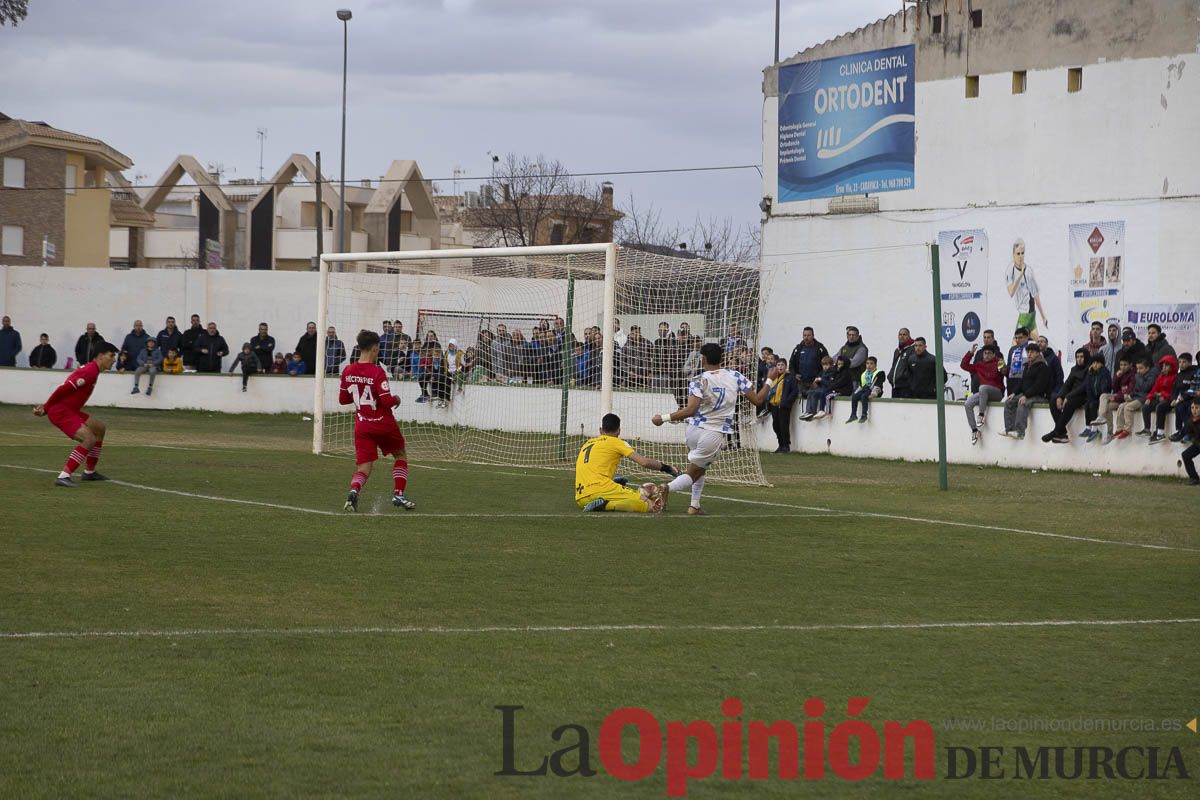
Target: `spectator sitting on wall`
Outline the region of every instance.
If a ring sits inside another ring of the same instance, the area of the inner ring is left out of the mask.
[[[136,368],[136,363],[135,359],[130,357],[130,354],[126,351],[120,351],[117,359],[114,365],[115,372],[133,372]]]
[[[1026,359],[1026,346],[1029,342],[1029,329],[1020,327],[1015,330],[1013,338],[1013,345],[1009,348],[1007,362],[1001,362],[998,367],[1001,373],[1006,376],[1008,396],[1013,396],[1020,393]]]
[[[1019,392],[1006,398],[1004,411],[1005,429],[1000,435],[1021,440],[1025,437],[1030,409],[1035,402],[1045,402],[1050,395],[1052,379],[1051,373],[1041,350],[1036,342],[1026,342],[1024,368]]]
[[[802,332],[802,341],[795,346],[789,359],[789,369],[795,376],[802,394],[813,387],[814,381],[821,371],[822,360],[829,355],[828,351],[822,343],[815,339],[813,327],[805,326]]]
[[[909,389],[909,397],[917,399],[936,399],[937,361],[936,357],[928,351],[925,337],[917,337],[914,341],[913,348],[905,360],[907,372],[910,380]]]
[[[197,371],[207,373],[220,373],[222,368],[222,358],[230,353],[225,339],[220,334],[215,323],[210,321],[207,326],[206,330],[196,341]]]
[[[1065,377],[1064,369],[1059,354],[1050,345],[1047,338],[1043,335],[1037,337],[1037,342],[1049,367],[1051,368],[1052,382],[1051,397],[1055,397],[1062,387]]]
[[[427,373],[429,390],[437,408],[445,408],[451,397],[451,378],[447,368],[447,356],[438,343],[434,341],[431,351],[429,372]]]
[[[1119,364],[1118,355],[1123,346],[1120,337],[1120,329],[1118,325],[1110,323],[1107,327],[1107,341],[1100,351],[1105,360],[1105,366],[1109,370],[1110,374],[1115,375]]]
[[[49,343],[49,339],[48,334],[42,333],[39,337],[39,344],[33,348],[29,356],[29,366],[32,368],[53,368],[57,361],[57,354],[55,350]]]
[[[88,322],[84,333],[78,339],[75,346],[75,364],[83,365],[89,363],[98,354],[100,345],[107,344],[103,337],[98,333],[94,322]]]
[[[1001,402],[1004,397],[1003,379],[999,372],[997,358],[1000,350],[993,342],[980,348],[973,344],[970,352],[965,353],[959,367],[969,372],[974,380],[978,380],[978,389],[966,400],[965,411],[972,434],[972,445],[977,444],[980,439],[979,426],[984,425],[989,402]],[[976,422],[976,408],[979,416]]]
[[[144,328],[141,320],[135,320],[131,332],[125,336],[121,349],[131,354],[131,357],[136,359],[145,348],[146,341],[152,338],[149,333]]]
[[[766,405],[771,416],[773,430],[777,439],[778,446],[774,453],[789,453],[791,442],[791,415],[793,406],[800,396],[799,386],[794,375],[787,370],[787,359],[779,357],[775,364],[778,377],[768,393]]]
[[[1171,442],[1179,442],[1184,438],[1187,421],[1190,410],[1191,400],[1198,396],[1200,387],[1200,373],[1197,369],[1197,359],[1200,359],[1200,352],[1195,360],[1190,353],[1185,352],[1178,355],[1179,367],[1173,392],[1172,405],[1175,409],[1175,417],[1174,432],[1168,437]]]
[[[1065,443],[1069,442],[1067,426],[1074,414],[1079,408],[1087,405],[1088,399],[1087,381],[1089,366],[1089,356],[1086,346],[1076,349],[1074,364],[1059,390],[1053,394],[1050,410],[1056,426],[1041,438],[1043,442]]]
[[[874,356],[867,356],[864,371],[859,379],[859,384],[855,389],[852,395],[851,413],[846,423],[858,421],[860,424],[868,422],[869,406],[870,399],[882,396],[885,375],[878,367],[877,360]],[[857,412],[860,403],[862,407],[861,418]]]
[[[180,352],[182,347],[183,335],[176,325],[176,319],[172,316],[168,316],[165,321],[165,327],[159,331],[156,337],[157,347],[160,353],[165,354],[172,350]]]
[[[6,315],[0,318],[0,367],[16,367],[16,356],[22,351],[22,342],[19,332],[12,327],[10,317]]]
[[[1112,387],[1112,376],[1105,365],[1105,360],[1103,354],[1098,352],[1089,359],[1088,366],[1088,371],[1085,377],[1086,393],[1085,419],[1087,423],[1081,434],[1089,442],[1093,441],[1102,434],[1096,427],[1099,420],[1101,403],[1103,399],[1110,391]]]
[[[1160,364],[1163,357],[1169,355],[1173,357],[1177,356],[1175,349],[1167,340],[1166,335],[1157,323],[1152,323],[1147,326],[1147,335],[1148,339],[1146,345],[1150,359],[1155,364]]]
[[[251,343],[249,342],[243,344],[241,352],[236,356],[229,369],[229,373],[233,373],[240,366],[242,374],[242,384],[241,388],[242,392],[246,392],[248,383],[250,376],[260,371],[260,366],[258,356],[255,352]]]
[[[983,341],[981,347],[986,347],[990,344],[995,351],[991,363],[998,365],[998,361],[1000,354],[1000,349],[998,344],[995,339],[994,331],[988,329],[983,332]],[[978,393],[981,383],[981,379],[979,374],[971,372],[971,394]],[[982,349],[976,350],[973,345],[972,351],[975,355],[972,363],[978,365],[983,360],[984,356]],[[1003,396],[1003,380],[1001,379],[1000,384],[1001,400]]]
[[[164,374],[182,374],[184,370],[182,359],[179,355],[177,349],[172,348],[166,351],[166,354],[163,360],[161,369]]]
[[[198,314],[192,314],[190,321],[190,327],[182,333],[181,354],[185,366],[185,370],[196,371],[199,358],[196,344],[205,331]]]
[[[1191,399],[1190,406],[1190,415],[1186,423],[1183,440],[1191,443],[1181,454],[1182,460],[1188,476],[1187,484],[1191,486],[1200,486],[1200,479],[1195,466],[1195,460],[1200,454],[1200,397]]]
[[[341,363],[346,360],[346,348],[343,342],[337,336],[335,326],[331,326],[327,329],[325,349],[325,375],[339,375]]]
[[[1173,355],[1163,355],[1159,361],[1159,370],[1155,381],[1143,405],[1142,413],[1145,428],[1138,435],[1150,435],[1149,444],[1158,444],[1166,440],[1164,432],[1165,421],[1170,409],[1175,381],[1175,374],[1178,368],[1178,359]],[[1151,424],[1152,416],[1155,421],[1152,429]]]
[[[294,352],[299,355],[301,360],[305,365],[306,374],[316,374],[317,324],[309,321],[306,326],[306,332],[298,341]]]
[[[307,366],[299,352],[293,352],[290,356],[287,365],[287,374],[291,376],[302,376],[308,374]]]
[[[1131,436],[1133,425],[1137,415],[1142,409],[1156,379],[1156,375],[1147,356],[1136,364],[1133,381],[1133,385],[1125,401],[1117,408],[1116,417],[1114,425],[1115,429],[1111,441],[1125,439]]]
[[[1100,425],[1106,426],[1109,430],[1106,444],[1114,439],[1117,429],[1114,423],[1114,416],[1119,410],[1120,406],[1129,400],[1134,388],[1136,372],[1132,364],[1127,359],[1121,358],[1118,363],[1118,370],[1112,377],[1111,385],[1109,391],[1101,396],[1097,415],[1089,424],[1094,427]]]
[[[136,361],[135,378],[131,394],[138,394],[140,390],[139,385],[142,374],[148,374],[148,386],[146,392],[147,397],[152,395],[156,374],[160,371],[163,360],[163,353],[158,349],[156,339],[147,337],[142,351],[137,354]]]
[[[1122,347],[1118,354],[1118,360],[1122,358],[1128,359],[1135,367],[1144,359],[1149,358],[1149,353],[1146,345],[1136,338],[1135,332],[1129,327],[1125,327],[1122,331]]]
[[[277,352],[269,369],[269,374],[287,374],[289,371],[289,362],[291,354],[285,354],[281,352]]]
[[[852,374],[853,382],[857,384],[865,368],[865,362],[870,350],[862,340],[858,327],[848,325],[846,329],[847,341],[839,351],[838,355],[846,357]]]
[[[826,355],[820,359],[821,372],[813,379],[812,386],[807,395],[805,410],[798,418],[802,421],[807,421],[826,416],[827,399],[834,394],[832,388],[835,376],[834,361],[830,356]]]
[[[907,357],[912,351],[914,343],[908,328],[900,328],[897,337],[898,343],[892,354],[892,363],[887,376],[887,380],[892,386],[892,398],[905,398],[910,397],[911,389],[911,380],[908,374]]]
[[[250,342],[253,351],[259,362],[259,371],[267,371],[271,366],[276,345],[274,337],[269,334],[269,328],[267,323],[261,321],[258,326],[258,333]]]

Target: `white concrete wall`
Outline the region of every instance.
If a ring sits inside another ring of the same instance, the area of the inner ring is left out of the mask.
[[[195,258],[198,245],[198,235],[195,229],[152,229],[145,230],[144,254],[147,259],[155,259],[172,260],[182,263]]]
[[[129,228],[123,227],[115,227],[110,229],[109,259],[122,259],[123,260],[128,258],[129,246]]]

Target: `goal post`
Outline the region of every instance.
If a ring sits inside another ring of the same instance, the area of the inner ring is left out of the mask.
[[[728,363],[754,378],[759,299],[758,268],[601,244],[330,254],[320,257],[316,376],[314,382],[313,452],[345,456],[353,453],[353,414],[338,404],[338,368],[326,376],[327,330],[334,329],[350,355],[358,332],[367,328],[382,335],[379,364],[389,373],[392,391],[402,402],[395,414],[405,434],[409,455],[427,460],[562,469],[572,466],[582,442],[597,433],[602,415],[612,412],[622,417],[622,436],[641,452],[681,467],[686,460],[682,426],[653,427],[649,418],[686,402],[686,384],[697,370],[700,343],[713,340],[726,346]],[[746,403],[735,431],[710,475],[716,481],[764,484],[756,440],[755,417]]]

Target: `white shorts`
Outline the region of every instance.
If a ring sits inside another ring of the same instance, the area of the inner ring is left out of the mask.
[[[714,461],[721,451],[725,443],[725,434],[720,432],[689,425],[685,434],[685,442],[689,450],[688,461],[692,464],[705,469]]]

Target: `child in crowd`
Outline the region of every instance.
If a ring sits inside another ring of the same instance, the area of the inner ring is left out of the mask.
[[[468,382],[477,383],[482,379],[484,372],[482,365],[479,362],[476,347],[473,346],[466,348],[462,355],[462,365],[458,375],[458,384],[457,391],[463,393],[463,383]]]
[[[972,445],[978,444],[980,440],[979,426],[984,425],[988,406],[990,402],[1002,402],[1004,398],[1004,380],[1000,370],[1002,363],[998,360],[999,348],[993,344],[987,344],[981,349],[979,361],[974,360],[978,345],[972,345],[970,352],[966,353],[960,363],[960,367],[972,375],[978,382],[978,390],[966,400],[965,411],[972,434]],[[978,408],[978,422],[974,415]]]
[[[868,356],[865,361],[865,368],[859,380],[860,385],[856,388],[851,396],[852,400],[851,414],[846,423],[857,421],[861,424],[867,422],[868,418],[869,400],[882,395],[885,375],[877,366],[877,359],[873,356]],[[862,407],[862,416],[858,416],[857,409],[860,402]]]
[[[1106,426],[1109,432],[1106,444],[1114,439],[1117,431],[1114,425],[1114,415],[1121,405],[1127,401],[1133,390],[1136,374],[1128,357],[1119,358],[1117,373],[1113,376],[1110,391],[1102,395],[1096,418],[1088,422],[1091,427]]]
[[[1147,358],[1139,361],[1136,367],[1133,383],[1133,387],[1129,394],[1128,399],[1117,408],[1116,419],[1116,429],[1110,441],[1129,438],[1137,414],[1142,408],[1149,393],[1153,387],[1155,379],[1155,375],[1151,368],[1151,361]]]
[[[832,388],[835,376],[834,363],[833,359],[827,355],[820,360],[821,372],[813,381],[813,387],[807,392],[805,412],[797,418],[802,421],[807,421],[825,416],[829,397],[833,396]]]
[[[115,366],[116,372],[131,372],[135,370],[136,365],[128,352],[123,350],[119,354]]]
[[[1103,355],[1097,353],[1091,357],[1085,379],[1086,393],[1085,418],[1088,422],[1087,426],[1081,432],[1081,436],[1091,443],[1102,434],[1096,425],[1100,418],[1100,408],[1103,398],[1108,396],[1113,384],[1113,379],[1106,365]]]
[[[1187,423],[1186,435],[1192,443],[1182,452],[1182,458],[1188,477],[1188,485],[1195,486],[1200,485],[1200,477],[1197,473],[1195,462],[1196,457],[1200,455],[1200,397],[1192,399],[1190,403],[1190,417]]]
[[[1159,372],[1143,405],[1142,412],[1144,427],[1138,434],[1150,436],[1149,445],[1165,442],[1164,428],[1167,415],[1170,410],[1175,382],[1175,374],[1178,368],[1177,358],[1173,355],[1164,355],[1159,362]],[[1152,415],[1156,421],[1152,429],[1151,425]]]
[[[1175,418],[1174,431],[1168,439],[1173,442],[1179,442],[1184,439],[1187,422],[1190,417],[1190,408],[1191,400],[1197,396],[1197,390],[1200,386],[1200,381],[1196,364],[1200,359],[1200,352],[1194,361],[1190,353],[1185,352],[1178,355],[1179,368],[1173,393],[1172,405],[1175,410]]]
[[[241,352],[235,358],[228,372],[233,373],[235,369],[240,365],[242,372],[242,392],[246,392],[249,377],[259,371],[259,363],[257,355],[252,350],[251,344],[248,342],[243,344]]]
[[[286,374],[288,371],[288,365],[292,354],[284,354],[281,352],[276,352],[269,370],[270,374]]]
[[[306,365],[299,352],[293,352],[287,366],[287,374],[292,376],[299,375],[304,375],[306,370]]]
[[[183,362],[176,349],[170,348],[163,360],[162,367],[162,372],[166,374],[182,374],[184,370]]]

